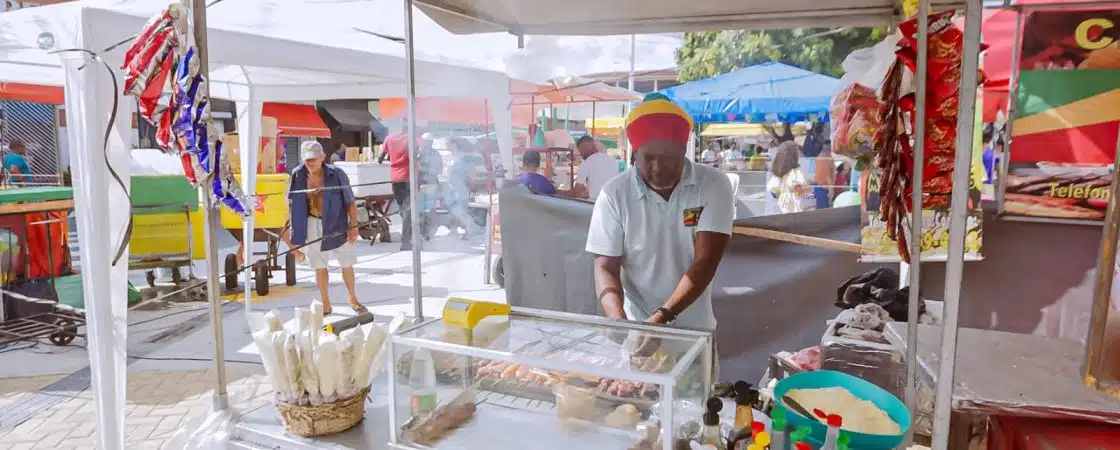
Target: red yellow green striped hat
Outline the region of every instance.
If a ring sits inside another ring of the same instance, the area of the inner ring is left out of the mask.
[[[693,124],[692,118],[679,106],[661,94],[653,93],[647,95],[639,105],[632,109],[626,118],[625,125],[627,136],[632,148],[637,149],[647,142],[653,140],[662,140],[687,144]]]

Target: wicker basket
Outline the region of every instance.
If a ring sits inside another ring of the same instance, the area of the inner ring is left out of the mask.
[[[322,436],[341,432],[350,429],[361,421],[364,415],[365,399],[371,388],[367,387],[353,396],[331,403],[317,406],[311,405],[295,405],[283,402],[276,402],[278,411],[287,432],[296,435],[304,437]]]

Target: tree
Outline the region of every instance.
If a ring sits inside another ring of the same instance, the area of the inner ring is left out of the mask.
[[[843,74],[841,64],[848,54],[855,50],[872,46],[886,37],[889,31],[885,28],[843,28],[833,29],[811,28],[799,28],[783,30],[750,30],[686,33],[683,44],[676,52],[679,79],[683,82],[706,78],[764,62],[777,61],[814,72],[838,77]],[[779,131],[772,126],[764,125],[768,133],[778,142],[794,139],[788,123]],[[822,139],[824,127],[814,127],[818,139]]]
[[[871,46],[885,38],[888,33],[887,28],[841,28],[837,29],[799,28],[783,30],[751,30],[686,33],[683,45],[677,50],[676,57],[680,80],[684,82],[710,77],[763,62],[774,61],[780,62],[818,73],[834,76],[842,75],[841,62],[851,51]]]

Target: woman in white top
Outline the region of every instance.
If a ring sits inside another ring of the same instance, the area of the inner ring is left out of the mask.
[[[782,143],[772,151],[774,155],[771,168],[772,177],[767,181],[767,192],[777,199],[777,206],[778,212],[783,214],[800,212],[804,210],[804,206],[802,200],[808,192],[809,186],[804,174],[800,169],[800,150],[797,144],[791,141]]]

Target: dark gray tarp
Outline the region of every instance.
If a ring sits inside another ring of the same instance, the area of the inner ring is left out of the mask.
[[[820,343],[826,322],[840,312],[833,305],[838,285],[856,275],[885,265],[897,269],[897,264],[878,265],[858,263],[858,255],[803,245],[735,235],[712,286],[723,380],[757,380],[766,368],[768,355],[783,350],[796,350]],[[1038,325],[1040,309],[1057,301],[1069,290],[1086,283],[1094,265],[1100,233],[1100,227],[1039,224],[996,220],[988,214],[984,228],[984,261],[966,263],[959,324],[963,327],[1030,333]],[[591,314],[601,314],[593,289],[591,256],[583,250],[592,207],[588,202],[531,195],[521,186],[503,188],[500,196],[507,299],[514,305]],[[736,224],[851,242],[859,242],[858,206],[737,220]],[[944,263],[923,263],[923,289],[926,299],[943,299]]]

